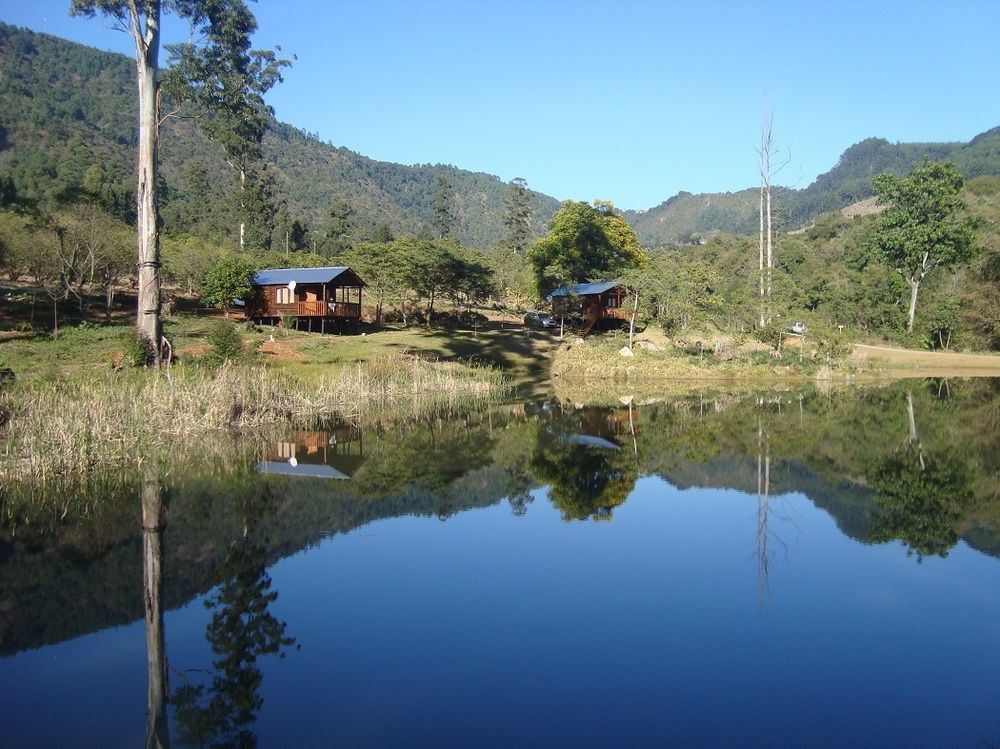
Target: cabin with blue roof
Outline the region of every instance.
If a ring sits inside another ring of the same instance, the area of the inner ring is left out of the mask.
[[[344,322],[358,323],[362,316],[362,290],[365,285],[362,279],[346,265],[315,268],[291,268],[263,269],[256,272],[252,280],[257,292],[247,304],[249,318],[261,323],[275,323],[286,317],[308,321],[308,328],[312,330],[313,320],[320,320],[320,331],[325,332],[328,321],[342,326]]]
[[[626,287],[613,280],[590,283],[572,284],[555,290],[547,296],[558,314],[565,315],[579,312],[583,314],[584,324],[579,334],[586,335],[599,323],[606,320],[619,321],[628,319],[628,313],[622,309],[622,304],[628,293]]]

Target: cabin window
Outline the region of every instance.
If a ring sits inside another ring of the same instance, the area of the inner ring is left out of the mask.
[[[618,297],[611,296],[606,299],[606,308],[614,308],[618,307]]]
[[[292,303],[292,290],[286,287],[278,287],[276,290],[276,304],[288,304]]]

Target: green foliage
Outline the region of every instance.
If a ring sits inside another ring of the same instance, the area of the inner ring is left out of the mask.
[[[224,321],[218,321],[212,328],[208,336],[208,340],[212,347],[202,360],[206,363],[216,365],[227,361],[234,362],[239,361],[245,357],[245,352],[242,337],[235,324]]]
[[[963,213],[960,195],[964,178],[954,165],[926,161],[901,179],[889,174],[878,174],[873,181],[880,203],[887,209],[878,216],[866,242],[871,252],[902,275],[910,285],[912,291],[907,330],[912,331],[918,290],[925,277],[937,267],[945,267],[969,260],[973,250],[973,233],[971,223]]]
[[[437,174],[436,189],[432,206],[432,217],[431,224],[435,238],[446,238],[452,236],[455,220],[452,206],[454,189],[446,174],[442,172]]]
[[[527,249],[530,238],[531,218],[531,206],[526,180],[519,177],[514,179],[509,183],[504,220],[504,225],[507,231],[504,241],[504,245],[515,253],[524,253]]]
[[[563,284],[607,279],[630,267],[643,265],[647,260],[634,233],[622,216],[615,212],[611,204],[598,201],[593,205],[575,201],[566,201],[552,219],[547,236],[533,245],[528,254],[528,259],[534,270],[537,291],[542,297]]]
[[[908,442],[903,448],[877,461],[867,473],[868,482],[875,488],[878,509],[869,540],[877,543],[899,539],[920,556],[947,556],[948,550],[958,542],[958,521],[973,502],[968,464],[956,454],[944,453],[937,455],[926,453],[920,444]]]
[[[130,326],[121,331],[121,342],[124,354],[124,361],[132,367],[147,367],[152,361],[154,352],[150,341],[141,331],[134,327]]]
[[[202,300],[210,306],[222,309],[227,308],[236,299],[246,300],[252,292],[252,278],[256,269],[250,261],[244,257],[238,256],[227,256],[218,260],[207,273],[202,284]]]

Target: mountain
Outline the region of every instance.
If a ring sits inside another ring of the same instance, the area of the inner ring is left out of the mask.
[[[1000,175],[1000,126],[977,136],[967,143],[927,143],[893,144],[882,138],[869,138],[848,148],[841,156],[836,166],[803,189],[776,188],[771,194],[782,228],[793,229],[808,225],[821,214],[838,210],[874,195],[872,176],[885,172],[901,175],[925,158],[938,161],[953,161],[968,178],[984,175]],[[649,211],[627,211],[626,216],[644,247],[695,240],[706,234],[718,231],[751,235],[758,231],[758,189],[750,188],[739,192],[696,194],[681,192]]]
[[[89,169],[96,165],[116,179],[120,191],[132,172],[137,137],[134,62],[124,55],[104,52],[44,34],[0,23],[0,174],[11,175],[20,194],[37,199],[51,198],[82,183]],[[313,230],[322,230],[332,203],[345,200],[353,209],[354,238],[367,239],[384,223],[396,234],[417,233],[430,223],[438,175],[444,173],[453,188],[456,236],[465,244],[484,249],[494,246],[504,235],[503,218],[508,186],[495,176],[444,165],[402,165],[374,160],[275,120],[264,140],[264,158],[275,178],[276,198],[287,203],[291,218],[303,221]],[[791,229],[807,225],[822,213],[840,209],[872,195],[871,177],[880,172],[902,173],[924,158],[953,160],[967,176],[1000,175],[1000,128],[994,128],[965,143],[894,144],[874,137],[847,148],[835,166],[802,190],[779,188],[773,194],[780,227]],[[207,139],[193,119],[170,117],[163,123],[160,152],[165,187],[161,209],[166,232],[178,231],[231,240],[235,231],[232,218],[236,179],[217,146]],[[755,187],[737,192],[696,194],[682,192],[650,210],[623,212],[645,246],[691,241],[712,232],[757,233],[758,194]],[[533,191],[532,233],[542,236],[560,201]]]
[[[137,137],[134,62],[123,55],[105,52],[43,34],[0,23],[0,170],[12,176],[20,193],[41,199],[81,180],[89,166],[105,163],[125,180],[132,171]],[[508,186],[497,177],[444,165],[402,165],[370,159],[348,149],[321,142],[316,136],[275,120],[264,140],[264,159],[275,177],[277,197],[287,202],[291,218],[305,219],[312,228],[322,228],[329,206],[338,199],[347,201],[354,211],[355,234],[364,239],[379,225],[386,224],[396,233],[417,233],[429,223],[439,173],[446,175],[454,191],[455,234],[462,243],[485,249],[494,245],[504,236],[503,217]],[[203,216],[196,221],[187,208],[211,203],[223,216],[233,197],[236,179],[217,146],[206,138],[192,119],[168,117],[161,128],[161,172],[167,184],[162,209],[166,231],[233,232],[226,219],[206,223]],[[533,232],[540,237],[560,203],[555,198],[532,192]]]

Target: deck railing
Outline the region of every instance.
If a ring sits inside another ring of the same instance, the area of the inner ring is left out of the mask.
[[[328,317],[361,318],[361,305],[357,303],[326,302],[319,301],[304,301],[274,305],[274,310],[277,315],[303,317]]]

